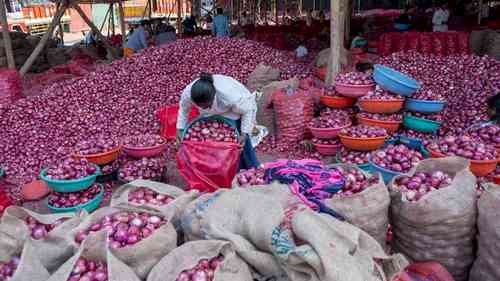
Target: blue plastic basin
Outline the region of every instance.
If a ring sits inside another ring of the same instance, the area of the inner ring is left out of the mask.
[[[380,172],[385,183],[386,184],[387,184],[396,176],[403,175],[404,173],[395,172],[379,166],[374,163],[370,161],[371,171],[374,172]]]
[[[40,174],[40,178],[46,182],[49,187],[53,190],[57,192],[75,192],[83,190],[91,186],[96,180],[97,176],[101,175],[101,171],[99,166],[95,165],[96,169],[95,173],[86,177],[81,178],[72,180],[56,180],[48,178],[46,174],[46,169],[43,169]]]
[[[405,115],[403,119],[403,125],[407,128],[420,132],[429,133],[434,133],[438,130],[442,123],[431,120],[417,117],[410,115]]]
[[[440,112],[444,109],[445,101],[433,101],[423,100],[408,98],[405,102],[405,109],[413,112],[430,113],[436,113]]]
[[[410,96],[414,93],[420,88],[420,84],[415,80],[402,73],[395,70],[379,64],[374,66],[374,71],[373,78],[377,84],[387,91],[404,96]]]
[[[395,23],[394,25],[395,29],[396,29],[400,31],[405,31],[409,29],[410,27],[410,25],[408,24]]]
[[[88,213],[90,213],[97,209],[103,199],[104,195],[104,188],[102,184],[99,184],[101,190],[99,194],[93,199],[84,204],[83,204],[68,208],[57,208],[52,206],[47,203],[48,208],[54,213],[58,213],[75,212],[85,209]]]

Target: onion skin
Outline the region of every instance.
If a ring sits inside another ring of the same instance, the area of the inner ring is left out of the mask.
[[[196,266],[190,269],[186,269],[179,274],[175,281],[214,281],[214,273],[219,265],[223,262],[224,256],[220,255],[210,259],[201,259]]]
[[[435,171],[431,173],[419,172],[412,176],[404,176],[400,177],[396,180],[396,184],[395,188],[400,190],[406,200],[411,202],[415,202],[421,199],[424,195],[433,191],[447,187],[453,182],[451,176],[441,171]]]

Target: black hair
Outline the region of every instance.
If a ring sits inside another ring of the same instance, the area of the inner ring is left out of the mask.
[[[218,15],[222,15],[223,13],[223,9],[219,7],[218,9],[217,7],[217,13]]]
[[[488,108],[492,109],[496,108],[496,104],[500,99],[500,92],[498,93],[493,96],[489,97],[487,101],[488,107]]]
[[[197,81],[192,85],[191,90],[191,97],[192,101],[196,104],[202,104],[212,102],[215,96],[216,91],[212,74],[206,73],[202,73]]]
[[[361,63],[357,63],[355,67],[358,72],[365,72],[369,70],[373,69],[373,64],[371,63],[363,62],[359,62]]]

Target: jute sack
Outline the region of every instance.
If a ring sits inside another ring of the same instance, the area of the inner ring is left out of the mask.
[[[485,50],[484,49],[484,45],[486,37],[490,31],[491,30],[475,30],[477,31],[472,31],[470,34],[469,40],[469,44],[473,54],[478,55],[483,55]]]
[[[485,36],[484,53],[484,54],[497,59],[500,59],[500,32],[491,31]]]
[[[52,272],[65,262],[73,253],[73,248],[66,238],[68,232],[77,227],[87,215],[86,211],[78,214],[69,213],[57,214],[39,214],[18,206],[12,206],[7,208],[0,222],[0,232],[4,232],[10,236],[16,239],[21,243],[27,240],[31,240],[34,247],[33,253],[39,258],[45,268],[50,272]],[[67,219],[62,223],[49,232],[45,238],[37,240],[31,238],[31,232],[25,221],[28,216],[32,217],[42,224],[51,224],[60,219]]]
[[[110,251],[106,241],[107,240],[105,231],[101,231],[85,240],[74,256],[73,256],[62,265],[47,281],[67,281],[76,263],[80,257],[82,257],[89,260],[105,262],[107,265],[108,281],[138,281],[142,280],[135,275],[134,271],[114,256],[112,252]]]
[[[75,241],[76,234],[81,230],[85,230],[95,223],[99,222],[104,216],[113,214],[121,211],[144,212],[162,216],[167,220],[167,223],[155,230],[151,236],[133,245],[127,247],[116,249],[111,249],[112,254],[134,270],[137,276],[142,279],[145,279],[148,273],[157,262],[177,246],[177,234],[171,222],[172,217],[167,217],[163,215],[158,211],[123,205],[118,207],[105,207],[99,209],[87,217],[79,226],[69,233],[68,238],[74,247],[80,247]],[[90,233],[89,238],[98,233]]]
[[[369,234],[383,247],[385,247],[389,220],[389,213],[390,197],[387,188],[379,172],[372,176],[378,177],[378,183],[371,185],[361,192],[350,196],[340,197],[335,197],[325,200],[325,205],[338,212],[344,216],[348,222],[360,228]],[[366,177],[371,177],[371,175],[361,170],[354,165],[350,164],[329,165],[329,167],[339,166],[348,169],[356,169],[362,171]]]
[[[380,260],[389,268],[392,264],[397,272],[406,264],[404,258],[387,256],[382,248],[376,241],[363,231],[346,223],[341,223],[332,218],[322,219],[321,216],[309,210],[296,196],[291,193],[286,185],[273,184],[264,186],[227,190],[211,197],[207,197],[197,205],[186,208],[182,221],[184,231],[205,239],[214,239],[230,241],[241,258],[261,275],[281,278],[285,276],[292,281],[320,280],[324,281],[349,280],[386,280],[387,273],[376,266],[374,259]],[[308,218],[295,222],[297,210],[308,213]],[[330,222],[340,223],[342,227],[338,227]],[[330,223],[325,224],[324,219]]]
[[[25,240],[22,245],[18,245],[15,249],[11,248],[11,245],[4,245],[6,234],[0,234],[0,255],[0,262],[8,262],[13,257],[20,257],[20,260],[16,270],[11,278],[6,278],[10,281],[44,281],[48,279],[50,275],[46,268],[43,266],[39,257],[35,251],[36,246],[32,244],[33,240]]]
[[[470,281],[495,281],[500,280],[500,269],[498,266],[498,262],[500,259],[500,222],[499,218],[500,214],[500,186],[492,184],[489,184],[481,196],[478,201],[478,220],[477,224],[479,233],[478,236],[478,248],[477,257],[470,273]]]
[[[392,249],[405,255],[415,262],[432,260],[441,263],[453,276],[458,281],[467,280],[469,270],[474,260],[474,243],[476,231],[476,178],[468,169],[469,161],[458,157],[445,157],[447,158],[429,159],[422,161],[408,174],[412,175],[417,172],[431,172],[439,170],[449,174],[453,179],[450,186],[429,193],[416,202],[408,202],[398,190],[394,188],[397,177],[393,179],[389,186],[391,197],[390,217],[393,229]]]
[[[252,92],[261,89],[266,85],[274,81],[278,81],[280,78],[280,70],[271,67],[260,63],[255,69],[249,76],[247,84],[247,88]]]
[[[148,276],[147,281],[175,281],[181,272],[185,270],[189,270],[195,267],[201,259],[210,259],[221,254],[224,258],[223,262],[218,266],[214,273],[213,281],[252,281],[252,276],[248,266],[235,252],[231,244],[227,241],[207,240],[200,240],[186,243],[175,249],[166,256],[156,265]]]
[[[200,194],[196,189],[188,192],[174,186],[158,182],[146,180],[136,180],[127,184],[123,185],[114,191],[112,196],[110,205],[111,207],[132,205],[153,210],[157,210],[167,217],[171,217],[173,225],[178,229],[180,216],[184,208]],[[148,204],[142,205],[136,205],[128,201],[129,194],[140,187],[145,187],[155,191],[160,194],[166,195],[175,199],[167,205],[160,206]]]

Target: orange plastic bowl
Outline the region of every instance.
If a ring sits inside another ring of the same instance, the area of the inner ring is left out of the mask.
[[[328,156],[336,155],[337,151],[343,146],[341,144],[333,145],[315,144],[314,143],[315,148],[319,153],[323,155]]]
[[[317,138],[324,139],[331,139],[337,137],[341,130],[345,128],[349,127],[353,124],[349,123],[348,125],[342,127],[334,128],[317,128],[309,127],[310,130],[313,136]]]
[[[118,156],[122,147],[123,146],[120,146],[116,148],[107,152],[106,152],[95,154],[84,155],[74,154],[74,158],[79,159],[85,158],[86,159],[90,162],[99,165],[104,165],[112,162],[117,159]]]
[[[357,114],[357,118],[359,123],[364,125],[380,127],[386,129],[389,133],[393,133],[397,131],[402,121],[384,121],[362,117],[358,115]]]
[[[326,96],[324,95],[320,97],[320,102],[326,106],[331,108],[335,108],[339,109],[351,107],[356,103],[356,99],[355,98],[347,97],[338,97]]]
[[[370,151],[375,150],[381,147],[384,143],[387,136],[370,138],[355,138],[347,136],[339,135],[340,140],[344,146],[345,146],[350,149],[360,151]]]
[[[496,168],[499,159],[495,159],[497,160],[470,160],[470,164],[469,168],[472,173],[476,176],[480,177],[485,176],[494,171]]]
[[[359,102],[358,103],[362,110],[371,113],[394,113],[400,111],[402,108],[404,103],[404,99],[399,99],[401,100],[394,99],[396,100],[359,100]]]

